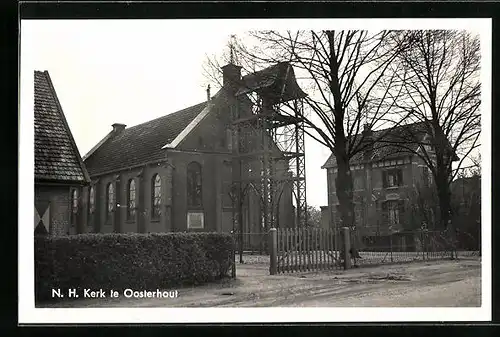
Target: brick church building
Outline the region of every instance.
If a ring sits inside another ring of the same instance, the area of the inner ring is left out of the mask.
[[[64,235],[74,233],[83,225],[78,214],[79,196],[84,188],[90,183],[90,179],[72,135],[48,71],[34,71],[34,148],[35,204],[35,234]]]
[[[216,231],[230,232],[233,228],[231,190],[232,150],[235,145],[231,129],[231,113],[236,108],[248,115],[252,113],[252,104],[247,95],[235,95],[244,79],[241,75],[241,67],[231,64],[222,67],[224,82],[222,88],[212,96],[207,88],[207,100],[203,102],[132,127],[117,123],[112,125],[112,130],[84,156],[84,162],[91,178],[91,184],[82,191],[79,214],[82,226],[78,228],[78,233],[89,232],[107,233],[112,232],[129,232]],[[243,230],[248,233],[261,231],[259,196],[250,192],[243,207]],[[286,187],[278,205],[282,214],[278,227],[293,223],[292,189]],[[260,171],[250,163],[244,174]],[[282,174],[287,174],[287,163],[283,163],[279,169]]]

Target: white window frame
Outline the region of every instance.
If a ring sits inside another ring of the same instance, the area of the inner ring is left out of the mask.
[[[189,211],[187,214],[187,228],[190,229],[204,229],[204,212],[198,211]],[[201,226],[192,226],[192,217],[194,217],[195,216],[200,216],[201,218]]]

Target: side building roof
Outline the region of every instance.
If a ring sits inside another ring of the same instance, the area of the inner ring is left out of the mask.
[[[403,156],[408,156],[413,154],[419,147],[426,134],[423,122],[402,125],[395,127],[372,131],[374,143],[370,161],[375,161],[400,158]],[[360,151],[353,156],[350,161],[350,164],[359,164],[364,161],[365,161],[363,151]],[[333,152],[322,167],[323,169],[327,168],[336,167],[336,159]],[[409,141],[405,141],[405,148],[397,145],[396,143],[401,141],[401,139],[410,139],[416,137],[418,141],[413,142]],[[406,133],[408,137],[401,136]],[[361,136],[353,137],[359,139]]]
[[[66,119],[49,74],[47,71],[34,71],[34,119],[35,181],[56,182],[86,184],[90,182],[89,176],[79,152]]]

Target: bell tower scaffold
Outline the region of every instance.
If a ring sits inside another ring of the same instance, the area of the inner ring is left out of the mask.
[[[235,227],[240,232],[245,232],[243,212],[244,203],[252,196],[260,204],[259,231],[265,233],[271,228],[283,226],[292,228],[305,226],[307,218],[304,129],[304,99],[306,95],[297,84],[293,68],[288,62],[281,62],[262,70],[246,75],[239,79],[237,88],[233,95],[238,98],[245,97],[250,99],[252,108],[245,110],[236,105],[232,109],[232,133],[233,137],[232,156],[232,184],[234,193]],[[282,203],[289,193],[293,208],[293,217],[283,213]]]

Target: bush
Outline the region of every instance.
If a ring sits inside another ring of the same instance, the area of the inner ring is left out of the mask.
[[[128,288],[138,290],[153,290],[185,285],[205,283],[219,279],[227,275],[231,266],[231,259],[233,240],[230,235],[217,233],[160,233],[156,234],[83,234],[59,237],[35,236],[35,291],[37,300],[47,300],[51,298],[52,289],[61,289],[63,294],[67,294],[68,289],[76,289],[79,295],[87,288],[98,290],[102,289],[109,294],[109,290],[123,291]]]

